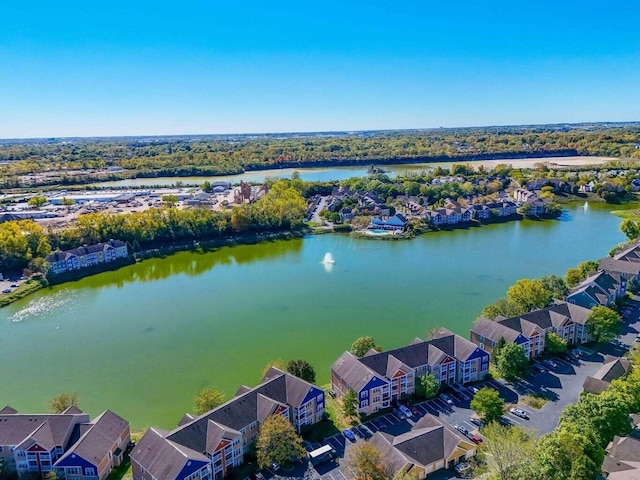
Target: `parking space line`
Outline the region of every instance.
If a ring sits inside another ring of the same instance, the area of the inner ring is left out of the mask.
[[[400,421],[400,420],[394,413],[390,413],[386,415],[389,416],[391,416],[393,420],[392,423],[393,424]]]

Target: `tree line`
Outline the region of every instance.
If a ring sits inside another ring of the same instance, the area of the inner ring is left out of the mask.
[[[39,265],[46,255],[55,250],[64,250],[114,239],[124,240],[135,250],[154,245],[179,241],[212,239],[251,232],[259,232],[298,229],[303,225],[307,206],[306,200],[288,179],[272,183],[270,190],[256,202],[234,206],[230,210],[216,211],[204,208],[179,209],[171,206],[150,209],[125,215],[97,212],[81,215],[75,222],[60,230],[45,230],[32,220],[8,221],[0,224],[0,263],[10,270],[29,268],[42,271],[44,265]]]
[[[291,167],[313,164],[341,164],[420,161],[441,161],[461,159],[478,159],[500,156],[505,157],[562,154],[593,155],[639,158],[640,126],[557,129],[553,127],[534,127],[501,127],[415,131],[366,132],[325,136],[229,136],[214,138],[184,138],[168,139],[158,138],[151,141],[136,139],[79,139],[67,142],[8,143],[0,145],[0,162],[9,162],[1,168],[4,176],[14,176],[53,170],[95,169],[110,166],[119,166],[135,170],[143,175],[187,175],[202,174],[219,175],[266,168]]]

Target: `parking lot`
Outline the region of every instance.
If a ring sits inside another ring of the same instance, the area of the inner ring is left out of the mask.
[[[533,429],[540,435],[550,432],[556,427],[562,411],[566,406],[577,401],[585,378],[595,373],[603,364],[605,354],[621,354],[635,342],[640,329],[638,302],[635,302],[624,318],[623,332],[618,339],[597,352],[584,347],[578,348],[565,358],[555,358],[551,360],[534,360],[531,374],[517,383],[508,384],[500,380],[489,380],[467,388],[460,387],[448,393],[452,403],[447,402],[442,396],[411,406],[412,418],[406,418],[397,411],[388,413],[351,429],[356,437],[354,442],[349,441],[340,433],[324,440],[336,450],[337,460],[320,465],[316,468],[303,464],[296,469],[300,477],[328,480],[354,480],[356,476],[344,460],[351,446],[371,438],[375,432],[380,431],[396,435],[409,431],[417,420],[428,413],[434,415],[452,427],[456,425],[468,430],[472,434],[478,434],[478,426],[471,421],[475,414],[470,408],[470,402],[474,394],[473,389],[485,386],[497,390],[508,406],[516,405],[526,414],[526,418],[522,418],[507,411],[503,417],[503,423]],[[517,403],[523,395],[544,393],[550,400],[539,410]],[[427,477],[442,480],[458,478],[453,470],[440,470]]]

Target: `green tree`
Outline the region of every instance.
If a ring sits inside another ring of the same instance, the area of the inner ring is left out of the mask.
[[[524,349],[519,345],[509,342],[504,345],[498,356],[497,369],[502,378],[508,381],[515,381],[521,378],[528,366],[528,360],[524,353]]]
[[[626,436],[631,430],[631,421],[628,408],[623,399],[616,395],[606,395],[599,395],[583,393],[577,403],[568,405],[563,411],[559,421],[561,427],[574,427],[580,431],[587,431],[591,428],[597,439],[597,443],[604,448],[612,440],[615,435]]]
[[[380,452],[372,443],[358,443],[349,449],[347,453],[347,464],[354,473],[357,480],[390,480],[393,476],[393,471],[386,465]]]
[[[165,206],[170,207],[170,208],[175,206],[176,205],[178,201],[178,197],[175,195],[163,195],[162,197],[162,201]]]
[[[364,336],[356,339],[353,343],[350,350],[352,354],[358,357],[364,356],[369,350],[373,349],[378,351],[382,351],[380,347],[376,345],[374,339],[370,336]]]
[[[478,456],[483,470],[476,473],[487,475],[487,478],[496,478],[502,480],[517,480],[530,478],[532,464],[531,459],[535,457],[536,449],[534,432],[527,432],[523,429],[515,426],[509,427],[503,426],[496,422],[492,422],[485,427],[482,432],[486,440],[482,448],[478,450]]]
[[[342,412],[345,417],[352,418],[357,416],[358,412],[358,399],[356,393],[353,389],[349,389],[347,393],[342,397]]]
[[[607,342],[614,339],[620,334],[622,323],[620,315],[610,308],[602,306],[594,306],[587,320],[587,331],[591,334],[593,339],[597,342]]]
[[[516,316],[523,313],[521,307],[519,306],[509,299],[505,298],[499,298],[495,303],[485,306],[481,313],[482,316],[490,319],[494,319],[499,316],[507,317],[507,318],[511,317]]]
[[[283,415],[271,415],[265,421],[260,428],[256,444],[256,452],[258,464],[261,468],[269,466],[274,462],[281,464],[287,463],[293,458],[302,458],[305,454],[305,450],[302,443],[302,438],[296,433],[292,424]]]
[[[540,278],[540,282],[541,282],[544,288],[552,294],[552,298],[560,299],[564,299],[569,292],[569,289],[563,278],[559,277],[555,275],[543,276],[545,277]]]
[[[541,280],[525,279],[520,279],[507,290],[507,299],[519,306],[523,313],[528,312],[534,309],[544,308],[550,301],[552,297],[552,292],[546,289],[544,284]]]
[[[471,401],[470,406],[471,409],[482,418],[485,423],[496,421],[502,417],[505,407],[505,403],[496,390],[488,387],[483,387],[476,393]]]
[[[506,344],[506,340],[501,336],[496,343],[496,346],[492,349],[491,358],[493,364],[497,366],[499,357],[500,357],[500,353],[502,349]]]
[[[262,373],[263,376],[267,373],[270,368],[273,367],[278,369],[282,371],[285,371],[285,364],[283,360],[279,359],[275,359],[268,361],[263,368]]]
[[[626,218],[621,222],[620,229],[625,235],[629,240],[633,240],[637,239],[640,234],[640,223],[632,218]]]
[[[550,353],[557,354],[561,354],[566,353],[567,349],[567,342],[563,339],[555,332],[547,332],[545,342],[546,351]]]
[[[75,202],[72,198],[64,197],[63,197],[61,201],[61,204],[67,208],[67,212],[69,213],[71,212],[71,208],[75,203]]]
[[[206,388],[199,392],[194,398],[194,411],[197,415],[201,415],[223,404],[225,400],[225,397],[223,393],[216,389],[210,388]]]
[[[576,268],[572,268],[568,269],[565,277],[566,283],[570,289],[572,288],[585,279],[589,276],[589,274],[598,270],[599,264],[597,261],[587,261],[579,264]]]
[[[590,432],[580,432],[572,428],[558,427],[556,430],[542,437],[538,442],[537,455],[534,464],[540,478],[546,480],[584,480],[596,478],[600,473],[600,467],[604,456],[602,449],[597,446],[595,436]]]
[[[72,406],[78,407],[79,406],[77,394],[61,393],[50,400],[49,404],[49,408],[52,413],[61,413],[69,407]]]
[[[420,398],[424,398],[429,399],[434,398],[438,394],[440,387],[440,382],[433,374],[428,373],[424,375],[417,378],[416,387],[416,396]]]
[[[303,360],[292,360],[287,363],[286,371],[310,383],[315,383],[316,375],[313,367],[307,361]]]
[[[27,201],[28,205],[34,208],[39,208],[43,206],[43,205],[47,203],[47,201],[46,197],[38,195],[32,197]]]
[[[528,203],[524,203],[519,209],[519,213],[524,216],[528,217],[532,216],[533,210],[532,206]]]

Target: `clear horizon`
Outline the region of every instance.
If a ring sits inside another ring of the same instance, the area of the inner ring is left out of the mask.
[[[172,2],[127,2],[120,0],[98,5],[72,0],[59,4],[38,0],[26,3],[10,0],[0,5],[0,16],[6,20],[0,31],[0,135],[1,139],[282,133],[447,128],[640,121],[640,104],[633,99],[640,81],[640,34],[635,21],[640,15],[640,3],[624,0],[609,8],[594,0],[584,0],[578,7],[548,0],[520,6],[505,0],[493,0],[480,4],[466,0],[450,4],[411,2],[394,5],[376,0],[365,2],[323,1],[322,8],[285,1],[267,6],[254,0],[222,5],[200,0],[178,7]]]

